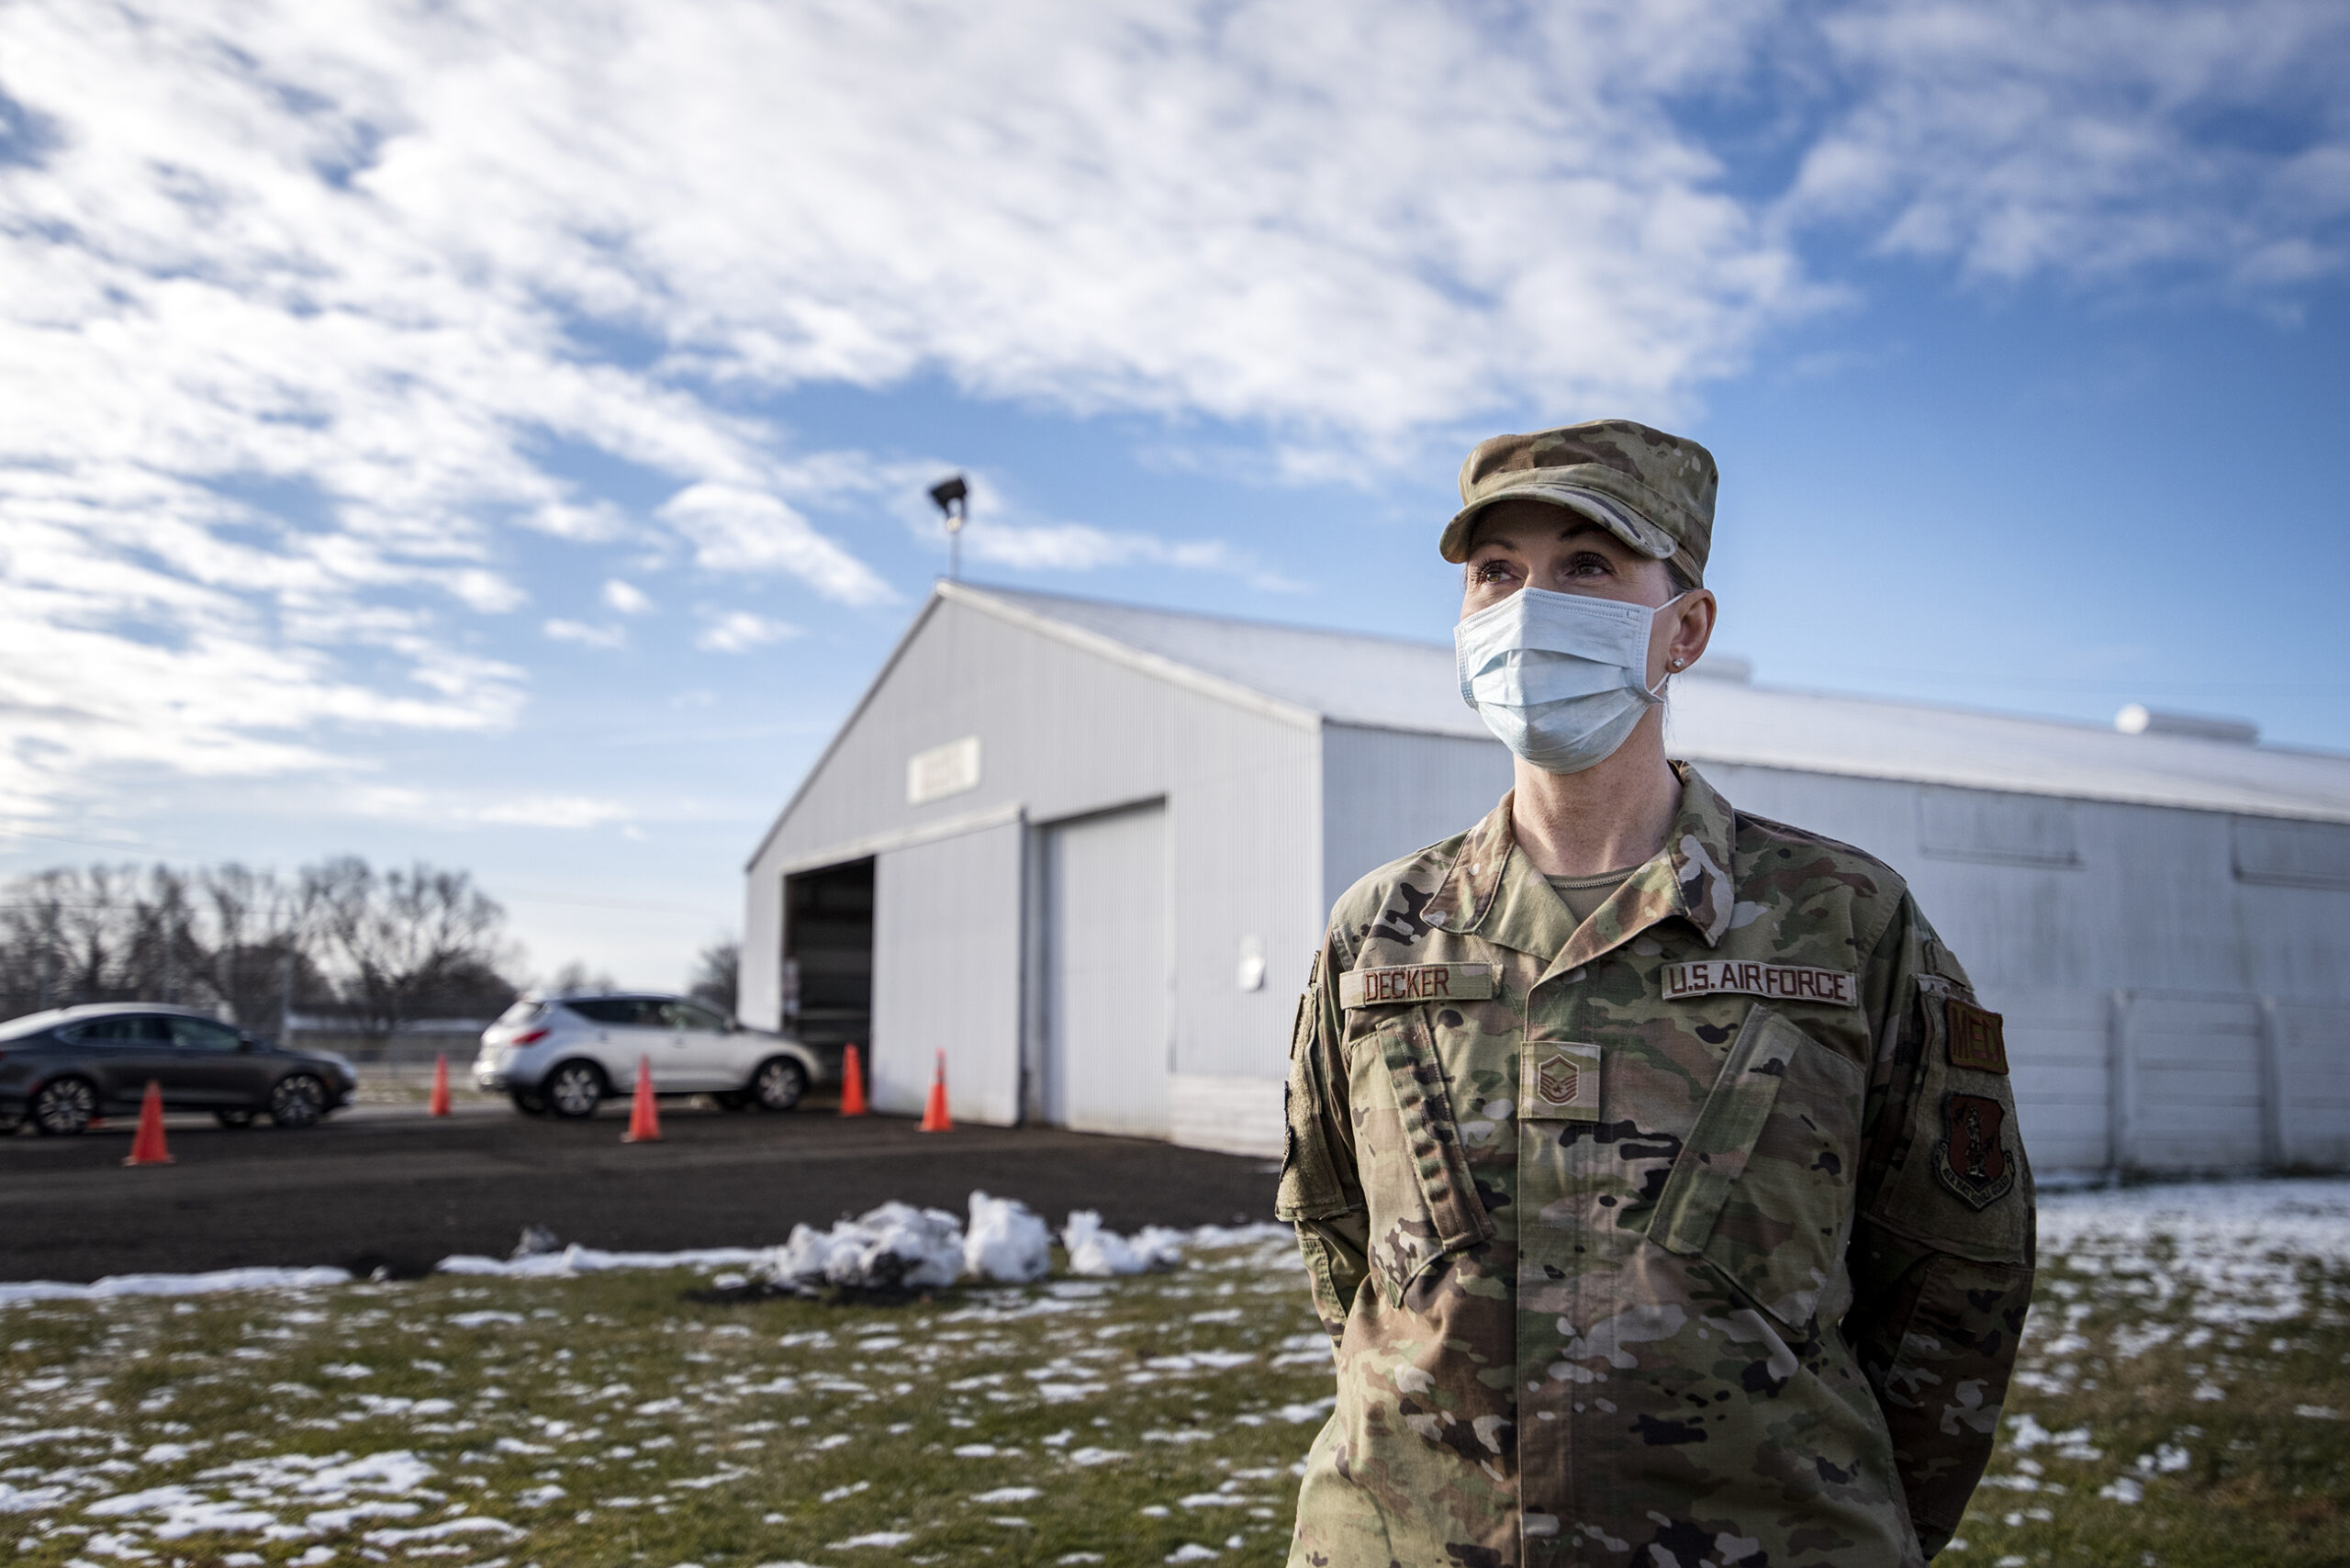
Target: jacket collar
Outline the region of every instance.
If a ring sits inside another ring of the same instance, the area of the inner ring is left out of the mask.
[[[1683,918],[1711,948],[1729,931],[1735,901],[1730,860],[1734,813],[1729,802],[1687,763],[1673,763],[1683,787],[1680,806],[1663,848],[1631,875],[1580,930],[1553,890],[1517,850],[1511,816],[1514,790],[1469,833],[1423,915],[1432,925],[1450,933],[1470,934],[1551,960],[1551,970],[1579,968],[1671,916]]]

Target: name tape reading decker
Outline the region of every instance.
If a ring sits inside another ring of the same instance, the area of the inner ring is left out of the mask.
[[[1851,973],[1801,966],[1781,966],[1738,960],[1710,960],[1666,965],[1662,971],[1662,995],[1668,1002],[1725,992],[1749,994],[1774,1000],[1846,1006],[1860,1006],[1856,977]]]
[[[1442,963],[1357,969],[1339,976],[1340,1002],[1345,1010],[1386,1003],[1459,1000],[1486,1000],[1494,995],[1494,969],[1488,964]]]

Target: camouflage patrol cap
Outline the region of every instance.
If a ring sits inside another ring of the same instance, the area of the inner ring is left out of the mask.
[[[1441,557],[1455,564],[1467,560],[1474,521],[1489,506],[1510,499],[1537,500],[1567,508],[1606,528],[1631,547],[1652,558],[1677,563],[1692,582],[1701,584],[1709,546],[1718,481],[1715,459],[1703,445],[1630,420],[1604,419],[1539,432],[1492,437],[1474,447],[1460,472],[1460,490],[1464,505],[1447,523],[1440,540]]]

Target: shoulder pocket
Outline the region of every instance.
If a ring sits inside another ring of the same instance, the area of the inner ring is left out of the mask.
[[[1957,1256],[1994,1264],[2029,1264],[2034,1253],[2034,1205],[2031,1173],[2017,1124],[2000,1017],[1979,1008],[1965,990],[1939,977],[1920,977],[1918,998],[1919,1050],[1913,1087],[1893,1160],[1869,1209],[1871,1222]]]
[[[1799,1332],[1811,1321],[1841,1272],[1865,1089],[1864,1070],[1816,1042],[1772,1008],[1758,1003],[1751,1010],[1661,1193],[1646,1234],[1669,1252],[1702,1260],[1782,1325]]]
[[[1275,1206],[1276,1218],[1287,1221],[1330,1218],[1350,1210],[1337,1152],[1332,1148],[1326,1130],[1318,1035],[1321,969],[1317,960],[1313,981],[1301,996],[1293,1025],[1289,1074],[1283,1091],[1285,1128],[1283,1158]]]
[[[1467,1167],[1445,1077],[1423,1009],[1412,1007],[1398,1010],[1353,1041],[1353,1082],[1371,1091],[1358,1098],[1357,1135],[1370,1227],[1369,1260],[1396,1303],[1421,1274],[1448,1254],[1491,1237],[1493,1230]]]

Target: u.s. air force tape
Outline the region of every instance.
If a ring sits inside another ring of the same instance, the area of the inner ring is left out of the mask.
[[[1487,1000],[1494,995],[1494,976],[1493,965],[1478,963],[1440,963],[1357,969],[1339,976],[1339,995],[1342,1008],[1352,1009],[1371,1005],[1458,1000]]]
[[[1856,977],[1850,973],[1809,967],[1772,965],[1739,960],[1709,960],[1665,965],[1662,972],[1662,996],[1670,1002],[1724,992],[1749,994],[1774,1000],[1847,1006],[1860,1006]]]

